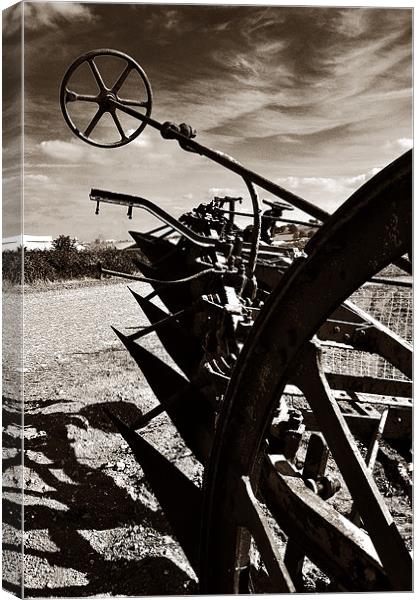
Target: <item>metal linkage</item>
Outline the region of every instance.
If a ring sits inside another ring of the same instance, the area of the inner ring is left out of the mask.
[[[116,147],[128,143],[140,134],[146,125],[150,126],[159,131],[164,139],[175,139],[183,149],[200,154],[242,177],[246,182],[250,182],[286,201],[315,218],[324,221],[330,216],[327,212],[240,164],[238,161],[224,153],[214,150],[195,141],[196,131],[191,127],[183,123],[179,125],[168,121],[161,123],[150,117],[152,101],[151,87],[147,77],[141,67],[127,55],[114,50],[96,50],[87,53],[76,59],[66,72],[61,85],[60,98],[61,108],[65,119],[73,133],[88,143],[103,147]],[[78,94],[69,88],[71,78],[82,63],[87,63],[90,67],[100,91],[98,94],[89,96]],[[115,56],[121,58],[126,64],[120,76],[112,88],[108,89],[105,85],[94,59],[98,56]],[[69,114],[67,104],[76,102],[92,102],[98,104],[98,111],[85,131],[81,132],[74,123]],[[90,136],[101,118],[106,113],[110,113],[121,137],[117,142],[103,143],[93,141]],[[136,71],[140,76],[144,84],[146,95],[146,100],[124,99],[119,96],[120,89],[128,75],[132,70]],[[132,135],[127,136],[118,121],[116,109],[139,120],[141,124]],[[131,106],[139,106],[146,109],[145,115]]]

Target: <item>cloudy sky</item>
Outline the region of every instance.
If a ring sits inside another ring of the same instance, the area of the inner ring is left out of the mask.
[[[126,239],[128,228],[146,229],[155,222],[143,211],[134,212],[133,222],[126,220],[124,208],[104,205],[98,217],[88,197],[91,186],[140,195],[160,204],[175,216],[218,193],[247,195],[239,178],[203,158],[182,151],[174,141],[163,140],[158,132],[148,127],[133,143],[119,149],[100,149],[89,146],[72,134],[62,118],[58,98],[61,79],[73,59],[90,50],[108,47],[126,52],[140,63],[148,75],[154,93],[153,117],[158,120],[191,123],[198,131],[198,141],[234,156],[241,162],[310,201],[332,212],[369,177],[412,146],[412,80],[411,9],[176,6],[65,2],[25,3],[25,231],[34,234],[68,234],[84,241],[98,237]],[[15,96],[6,93],[4,141],[6,145],[4,198],[6,235],[13,235],[18,225],[8,218],[16,209],[12,191],[17,179],[16,160],[18,148],[10,142],[16,107]],[[12,11],[4,15],[5,36],[10,48],[18,43],[18,13]],[[261,191],[262,199],[271,197]]]

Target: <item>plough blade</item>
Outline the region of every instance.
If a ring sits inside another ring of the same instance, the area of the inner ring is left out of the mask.
[[[214,416],[208,401],[198,388],[191,383],[184,377],[144,348],[133,342],[116,329],[112,328],[125,346],[140,368],[160,404],[168,401],[174,394],[179,393],[179,398],[168,406],[167,413],[183,438],[186,444],[192,451],[200,462],[204,462],[210,450],[212,438],[211,433],[213,429]]]
[[[170,241],[163,239],[157,238],[152,235],[142,233],[134,231],[129,231],[129,233],[132,237],[141,251],[151,263],[160,259],[165,254],[169,252],[175,246]]]
[[[165,349],[175,362],[189,378],[195,373],[202,359],[203,354],[201,345],[198,340],[187,332],[177,321],[173,319],[157,329],[156,333]],[[129,288],[134,297],[152,325],[170,316],[170,314]],[[178,318],[185,322],[190,322],[190,313],[186,313]]]
[[[157,276],[156,268],[153,266],[147,263],[136,256],[132,258],[132,261],[144,276],[152,278],[156,278]]]
[[[199,535],[202,497],[202,492],[175,466],[141,436],[129,427],[108,409],[104,409],[131,449],[137,461],[140,465],[147,480],[151,485],[155,496],[167,518],[176,537],[193,569],[197,572],[198,565]]]

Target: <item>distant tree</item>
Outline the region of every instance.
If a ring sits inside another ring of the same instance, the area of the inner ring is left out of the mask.
[[[77,240],[74,238],[70,238],[70,236],[60,235],[52,241],[52,245],[54,250],[63,251],[72,251],[77,250]]]

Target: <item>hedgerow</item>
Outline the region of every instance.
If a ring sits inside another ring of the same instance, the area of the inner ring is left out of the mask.
[[[125,272],[130,274],[139,271],[132,259],[132,254],[112,247],[100,247],[92,249],[78,250],[73,247],[62,249],[59,245],[49,250],[24,250],[24,282],[29,284],[38,281],[53,281],[88,278],[100,278],[98,264],[107,269]],[[3,252],[3,280],[15,284],[21,283],[21,267],[22,255],[20,250]]]

